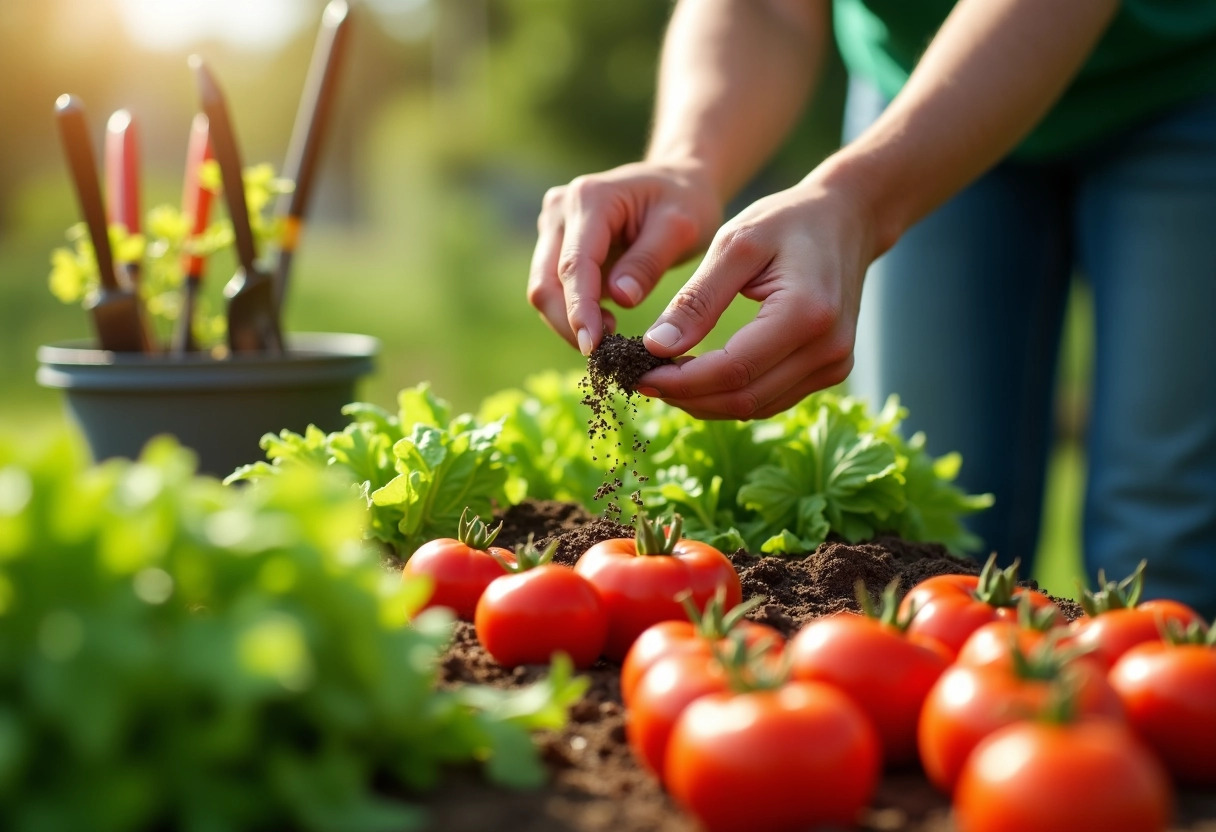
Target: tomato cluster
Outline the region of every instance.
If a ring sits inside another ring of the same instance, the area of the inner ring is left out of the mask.
[[[491,546],[501,527],[491,530],[476,517],[469,521],[462,514],[456,538],[443,538],[422,545],[405,564],[404,577],[425,577],[433,588],[427,606],[448,607],[461,619],[473,621],[480,644],[498,663],[507,666],[548,662],[555,652],[566,653],[576,667],[587,667],[602,655],[619,662],[643,630],[656,623],[686,619],[685,603],[699,615],[716,596],[718,605],[737,606],[741,598],[740,582],[732,564],[720,551],[704,543],[681,538],[682,520],[677,514],[666,528],[638,513],[635,539],[608,539],[589,548],[571,568],[551,562],[557,542],[541,553],[530,540],[514,552]]]
[[[863,586],[857,590],[864,614],[839,613],[810,621],[785,644],[736,616],[724,627],[666,623],[643,631],[623,663],[622,690],[627,709],[627,736],[636,756],[710,832],[854,823],[873,792],[880,769],[919,763],[934,786],[951,795],[959,831],[1117,829],[1135,832],[1167,828],[1174,781],[1216,787],[1216,636],[1192,610],[1174,602],[1139,602],[1141,573],[1084,595],[1085,614],[1071,624],[1047,595],[1018,584],[1015,566],[999,571],[991,559],[978,576],[952,575],[926,579],[899,599],[893,582],[876,610]]]
[[[1017,565],[1001,570],[991,558],[978,575],[943,575],[925,579],[899,598],[897,581],[886,587],[876,607],[864,585],[857,588],[862,614],[840,613],[810,621],[787,642],[779,632],[745,617],[762,599],[742,603],[740,581],[728,558],[711,546],[682,538],[678,515],[667,528],[638,517],[636,538],[604,541],[586,550],[572,568],[551,563],[556,543],[539,552],[530,542],[513,552],[492,547],[496,531],[462,517],[456,538],[432,541],[415,552],[404,572],[432,581],[431,606],[446,606],[473,624],[484,649],[503,666],[546,662],[559,651],[584,668],[602,656],[621,663],[621,694],[627,709],[626,737],[637,758],[709,832],[853,824],[869,801],[883,769],[919,764],[933,785],[951,795],[959,832],[1098,829],[1161,830],[1169,823],[1174,781],[1216,787],[1216,636],[1195,611],[1174,601],[1140,601],[1143,571],[1083,594],[1083,616],[1070,623],[1047,595],[1018,583]]]

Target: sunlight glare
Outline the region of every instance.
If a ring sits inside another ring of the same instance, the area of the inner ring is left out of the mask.
[[[318,9],[313,4],[292,0],[116,0],[122,22],[134,42],[145,48],[164,51],[176,51],[208,39],[219,39],[241,48],[257,50],[273,50],[279,48],[294,36],[302,25],[314,18]]]

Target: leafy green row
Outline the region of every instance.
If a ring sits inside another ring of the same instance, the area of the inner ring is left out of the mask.
[[[453,536],[464,509],[488,519],[495,505],[506,504],[507,458],[497,446],[503,425],[499,422],[480,424],[470,413],[452,417],[450,406],[433,394],[426,383],[400,391],[395,415],[373,404],[353,403],[342,410],[352,420],[343,431],[327,434],[312,426],[302,435],[288,430],[264,436],[261,443],[269,460],[241,467],[225,481],[257,480],[304,464],[334,468],[361,491],[368,509],[367,534],[407,557],[426,540]]]
[[[636,437],[649,442],[649,451],[625,462],[623,493],[639,489],[649,511],[677,511],[685,517],[685,533],[728,550],[743,547],[754,553],[785,554],[811,551],[832,533],[853,542],[890,532],[911,541],[941,542],[957,554],[978,549],[981,542],[966,530],[961,519],[992,504],[991,495],[967,495],[953,484],[963,460],[956,452],[936,459],[927,455],[923,433],[905,440],[898,429],[907,412],[893,396],[876,415],[859,400],[824,390],[777,417],[750,422],[700,421],[659,401],[639,400],[628,405]],[[604,454],[633,446],[634,434],[607,438],[598,448],[587,436],[588,408],[580,402],[575,377],[549,374],[530,379],[523,390],[508,391],[486,399],[479,415],[503,421],[500,443],[510,460],[508,467],[515,492],[541,498],[571,499],[592,507],[594,493],[605,474]]]
[[[528,732],[559,726],[584,685],[560,662],[546,681],[512,693],[477,686],[437,691],[437,661],[451,639],[452,620],[442,612],[424,612],[405,625],[428,589],[383,570],[377,552],[361,540],[367,512],[345,479],[301,465],[248,487],[230,488],[193,474],[193,456],[165,440],[149,446],[140,461],[85,468],[77,446],[64,442],[34,453],[0,437],[0,710],[0,827],[7,830],[296,829],[318,832],[373,832],[419,828],[422,812],[401,797],[433,785],[446,764],[485,760],[490,777],[503,784],[536,785],[544,778]]]
[[[825,390],[778,417],[746,423],[701,421],[663,403],[639,398],[617,405],[621,432],[593,441],[587,433],[591,415],[573,374],[545,373],[529,379],[523,387],[489,395],[475,416],[451,417],[448,407],[424,385],[401,392],[398,415],[362,403],[346,408],[354,420],[343,432],[326,435],[318,431],[264,437],[263,444],[271,461],[241,468],[231,479],[258,478],[299,460],[340,467],[363,490],[371,511],[370,534],[405,556],[430,537],[450,536],[465,505],[485,517],[494,507],[530,498],[578,502],[595,511],[608,507],[594,498],[607,476],[621,477],[623,485],[614,498],[624,510],[628,494],[638,490],[650,511],[680,511],[688,535],[730,550],[742,547],[756,553],[785,554],[810,551],[833,534],[854,542],[887,532],[909,540],[941,542],[956,553],[978,549],[980,542],[963,527],[962,517],[991,505],[990,495],[966,495],[953,483],[962,461],[956,453],[934,459],[927,454],[922,433],[905,440],[898,429],[907,413],[893,396],[876,415],[860,401]],[[643,443],[650,449],[643,454],[629,451]]]

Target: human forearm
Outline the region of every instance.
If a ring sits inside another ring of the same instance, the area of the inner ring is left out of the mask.
[[[1051,107],[1079,69],[1118,8],[1117,0],[961,0],[926,52],[905,87],[879,119],[854,142],[833,156],[810,176],[823,183],[860,194],[872,211],[879,252],[892,245],[905,229],[951,197],[1013,149]]]
[[[647,160],[674,164],[693,163],[703,168],[724,203],[753,175],[787,136],[815,85],[825,49],[829,19],[826,0],[682,0],[675,10],[665,40],[660,68],[654,127]]]

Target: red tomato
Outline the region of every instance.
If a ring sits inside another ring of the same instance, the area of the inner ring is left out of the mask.
[[[1068,643],[1087,649],[1090,655],[1108,669],[1130,648],[1141,643],[1162,640],[1161,628],[1171,621],[1176,621],[1184,628],[1196,622],[1202,624],[1203,620],[1195,610],[1180,602],[1164,599],[1147,601],[1130,608],[1113,609],[1079,619],[1073,625],[1074,634]]]
[[[915,761],[917,752],[916,736],[918,718],[926,694],[950,663],[949,651],[934,640],[923,640],[907,635],[895,625],[862,615],[837,614],[812,621],[792,638],[787,649],[794,679],[829,683],[849,696],[871,720],[880,738],[884,761],[889,765],[898,765]]]
[[[825,684],[793,681],[774,689],[739,694],[721,693],[702,696],[683,711],[672,733],[665,763],[666,786],[674,799],[700,820],[708,832],[744,832],[817,828],[830,824],[852,827],[875,789],[880,771],[879,742],[868,719],[843,693]]]
[[[616,661],[622,660],[637,637],[650,626],[661,621],[687,619],[687,614],[676,597],[689,590],[694,607],[701,611],[720,587],[724,588],[724,604],[728,609],[740,603],[742,595],[739,578],[732,564],[720,551],[705,543],[686,539],[671,541],[671,554],[640,554],[637,539],[612,539],[595,544],[580,557],[574,570],[595,585],[604,601],[609,621],[609,633],[604,655]]]
[[[1056,608],[1049,597],[1041,592],[1016,586],[1016,564],[1006,570],[996,570],[991,559],[979,576],[952,574],[935,576],[922,581],[910,590],[901,603],[900,615],[908,615],[913,604],[918,611],[908,628],[908,633],[937,638],[955,655],[969,635],[985,623],[996,620],[1017,620],[1017,604],[1023,595],[1035,610]],[[1059,622],[1064,623],[1064,615],[1057,610]]]
[[[547,563],[518,573],[500,576],[487,587],[476,607],[475,628],[480,643],[499,664],[508,667],[531,663],[545,663],[558,651],[567,653],[576,667],[586,668],[600,656],[607,633],[607,621],[603,605],[594,587],[567,567]]]
[[[918,726],[918,746],[925,773],[937,788],[947,793],[952,791],[965,761],[980,740],[997,729],[1012,722],[1033,717],[1043,712],[1051,694],[1051,683],[1049,678],[1022,678],[1010,668],[993,665],[982,667],[953,665],[940,677],[925,699]],[[1076,660],[1068,664],[1068,671],[1077,674],[1076,709],[1081,717],[1099,716],[1117,720],[1123,719],[1123,709],[1118,696],[1107,681],[1103,670],[1094,662]]]
[[[433,591],[424,608],[440,606],[450,608],[461,620],[472,621],[479,598],[491,581],[506,574],[506,570],[490,555],[491,550],[509,563],[514,561],[514,554],[506,549],[497,547],[477,548],[458,539],[440,538],[424,544],[408,559],[403,570],[403,577],[425,575],[432,581]]]
[[[956,664],[977,667],[993,665],[1009,668],[1012,662],[1012,647],[1016,646],[1023,655],[1029,655],[1047,640],[1048,631],[1030,629],[1020,626],[1016,621],[999,620],[986,623],[973,632],[962,645],[955,659]]]
[[[1125,705],[1129,724],[1158,754],[1177,780],[1208,786],[1216,786],[1216,681],[1216,647],[1197,644],[1173,644],[1157,641],[1139,644],[1122,655],[1110,671],[1108,678]]]
[[[636,758],[662,780],[665,756],[671,732],[678,717],[691,703],[702,696],[728,690],[729,682],[727,675],[717,661],[694,652],[661,656],[639,679],[633,693],[632,704],[627,712],[626,731],[627,740]]]
[[[1081,830],[1117,830],[1121,832],[1161,832],[1169,826],[1172,798],[1170,785],[1162,767],[1123,725],[1102,719],[1063,724],[1025,721],[1005,726],[982,741],[966,762],[953,799],[954,821],[958,832],[1070,832]]]
[[[711,659],[715,643],[724,641],[726,634],[716,638],[706,638],[692,621],[661,621],[649,627],[634,641],[622,662],[620,684],[622,702],[627,708],[631,704],[634,692],[641,678],[656,661],[666,656],[678,654],[690,654],[700,656],[707,661]],[[742,633],[746,646],[753,647],[767,641],[778,647],[785,642],[783,636],[774,628],[744,619],[737,622],[732,629]]]

